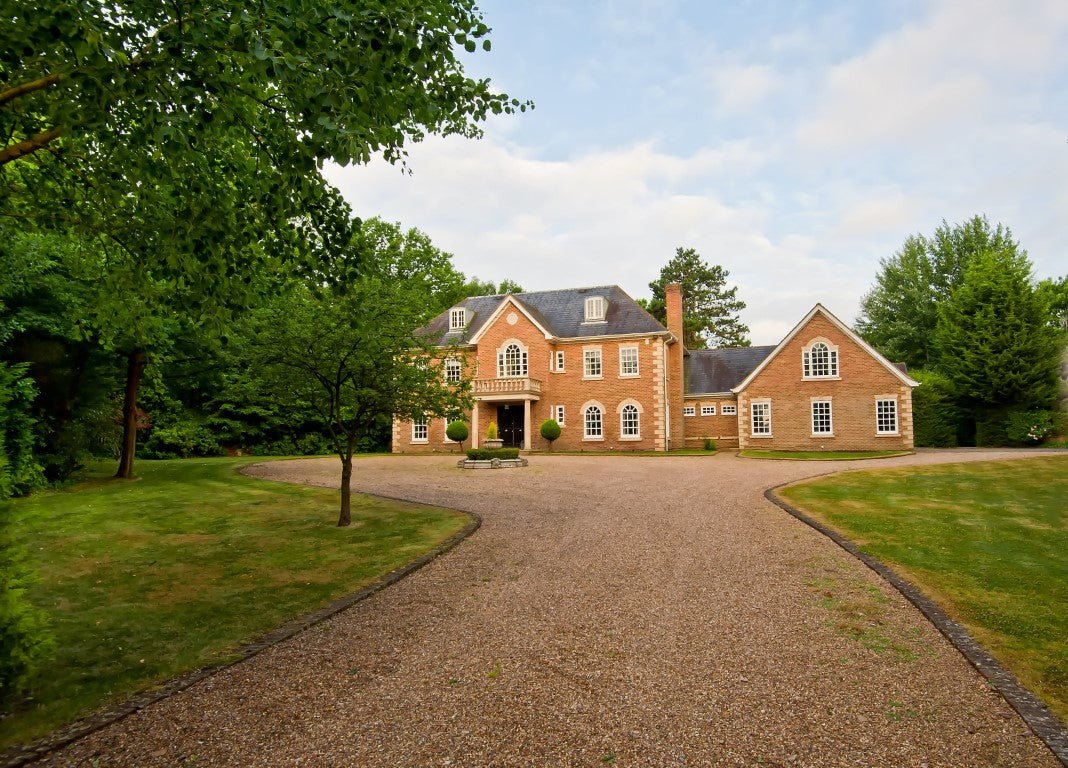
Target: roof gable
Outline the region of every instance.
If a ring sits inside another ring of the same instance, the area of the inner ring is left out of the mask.
[[[476,344],[503,314],[510,307],[521,312],[548,340],[554,336],[548,329],[543,318],[539,319],[529,308],[514,295],[509,294],[505,296],[492,313],[480,326],[478,330],[471,337],[469,343]]]
[[[731,390],[735,393],[743,391],[782,351],[817,314],[821,314],[859,347],[877,361],[888,371],[907,386],[916,387],[920,383],[909,377],[872,347],[857,334],[835,316],[821,304],[817,303],[813,308],[787,335],[758,366],[747,375],[743,381]]]

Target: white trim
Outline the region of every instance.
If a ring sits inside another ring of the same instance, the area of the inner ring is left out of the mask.
[[[558,373],[562,373],[566,372],[566,359],[565,350],[555,350],[554,355],[554,371]]]
[[[456,332],[465,330],[470,322],[469,317],[469,310],[465,307],[452,307],[449,311],[449,333]],[[454,314],[460,312],[462,324],[457,327],[454,323]]]
[[[587,297],[584,302],[584,323],[602,323],[606,322],[608,303],[607,298],[603,296],[598,295]],[[596,306],[600,309],[599,313],[591,313],[591,307]]]
[[[640,377],[640,354],[638,345],[633,344],[618,346],[619,378],[636,378]],[[634,354],[634,372],[624,372],[623,366],[624,362],[623,352],[633,350]]]
[[[584,403],[580,409],[580,413],[583,427],[583,440],[590,441],[604,441],[606,428],[606,418],[607,410],[600,402],[591,400]],[[596,407],[600,413],[601,425],[600,429],[601,433],[598,437],[589,435],[587,427],[586,417],[588,409]]]
[[[726,416],[737,416],[737,405],[731,403],[729,404],[722,404],[720,410],[720,414]],[[730,409],[729,413],[727,409]]]
[[[604,361],[603,348],[599,345],[588,345],[582,347],[582,380],[602,380],[604,377]],[[587,353],[597,352],[597,357],[600,374],[589,374],[587,364]]]
[[[702,403],[700,407],[700,416],[715,416],[717,412],[716,405],[714,404],[706,404]]]
[[[425,415],[419,420],[413,420],[411,423],[411,437],[410,444],[425,444],[429,443],[429,431],[430,421]],[[420,427],[426,431],[426,436],[421,438],[416,437],[416,427]]]
[[[810,400],[810,421],[811,437],[834,437],[833,410],[833,399],[830,397],[812,397]],[[815,428],[816,426],[816,420],[815,405],[824,403],[828,406],[827,413],[829,430],[825,432],[817,432]]]
[[[558,425],[562,428],[566,426],[565,422],[566,412],[565,405],[556,405],[552,407],[551,414],[551,418],[556,421]]]
[[[634,441],[641,440],[641,417],[643,413],[643,408],[640,402],[632,399],[628,399],[621,402],[617,408],[617,415],[619,419],[619,433],[621,441]],[[634,408],[637,415],[637,434],[631,435],[624,434],[624,425],[623,421],[624,411],[628,406]]]
[[[811,320],[817,313],[821,313],[834,325],[848,337],[879,362],[890,372],[903,383],[910,387],[917,387],[921,383],[909,377],[879,353],[847,326],[843,323],[821,304],[817,303],[813,308],[790,332],[762,362],[737,386],[731,390],[735,394],[739,393],[745,389],[795,337]]]
[[[875,406],[876,436],[900,436],[900,405],[898,395],[879,395],[875,397]],[[894,425],[895,427],[893,431],[881,431],[879,428],[879,406],[880,402],[894,402]]]
[[[832,344],[830,340],[820,336],[810,339],[807,345],[803,346],[801,350],[802,358],[802,380],[841,380],[839,346]],[[812,357],[812,350],[818,343],[826,347],[828,357],[827,362],[828,370],[833,371],[824,376],[805,372],[806,362],[810,371],[815,368]]]
[[[463,380],[463,362],[457,358],[448,358],[444,361],[445,383],[461,383]],[[449,374],[449,367],[454,364],[458,368],[457,377],[455,380],[450,379]]]
[[[696,417],[696,406],[692,405],[683,405],[683,417]]]
[[[546,339],[552,339],[553,335],[540,324],[521,302],[518,301],[513,295],[509,294],[498,306],[476,333],[469,340],[468,344],[475,345],[502,314],[507,306],[510,305],[517,309],[543,334]]]
[[[530,366],[529,357],[529,349],[522,341],[514,337],[502,341],[496,350],[496,379],[510,379],[525,378],[529,377]],[[502,373],[506,368],[506,360],[503,356],[508,347],[514,344],[520,351],[520,358],[524,370],[518,374],[510,374],[506,372]]]
[[[773,438],[772,409],[772,403],[770,398],[762,398],[753,400],[749,404],[749,414],[750,438],[756,439]],[[755,432],[753,428],[753,407],[758,405],[762,406],[767,405],[766,419],[768,431],[759,433]]]

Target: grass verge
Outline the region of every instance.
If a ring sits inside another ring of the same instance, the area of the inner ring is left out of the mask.
[[[909,455],[912,451],[796,451],[774,450],[755,450],[747,449],[739,452],[740,456],[748,458],[798,460],[848,460],[886,458],[905,455]]]
[[[237,468],[263,459],[217,459],[139,462],[136,482],[109,479],[113,465],[93,467],[84,482],[66,490],[43,493],[12,503],[19,539],[27,544],[40,579],[30,598],[50,614],[57,651],[36,682],[33,700],[19,712],[0,721],[0,748],[30,741],[101,706],[195,668],[225,661],[240,645],[286,622],[350,593],[427,552],[463,528],[469,519],[460,513],[353,494],[351,528],[336,528],[338,491],[257,480],[236,473]]]
[[[1068,553],[1068,457],[1056,456],[1001,462],[987,462],[847,473],[784,488],[779,495],[814,517],[844,533],[868,553],[899,571],[942,605],[1063,720],[1068,721]]]

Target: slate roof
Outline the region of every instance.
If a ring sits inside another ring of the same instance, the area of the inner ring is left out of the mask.
[[[776,345],[738,348],[724,348],[689,351],[685,362],[686,394],[702,394],[728,392],[743,381],[776,347]]]
[[[618,286],[600,286],[596,287],[533,292],[527,292],[512,294],[541,326],[558,338],[577,338],[595,336],[646,333],[666,333],[667,329],[648,313]],[[466,329],[461,332],[449,332],[449,310],[433,319],[423,330],[437,344],[453,344],[474,337],[504,300],[508,294],[467,298],[452,307],[465,307],[473,314]],[[605,323],[584,323],[585,298],[603,295],[608,301]]]

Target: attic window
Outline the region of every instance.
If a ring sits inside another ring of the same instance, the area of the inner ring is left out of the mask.
[[[450,317],[449,330],[451,331],[464,330],[467,325],[467,312],[466,308],[461,307],[459,308],[454,308],[450,310]]]
[[[606,302],[605,297],[590,297],[585,300],[585,322],[601,322],[605,321],[606,309]]]

